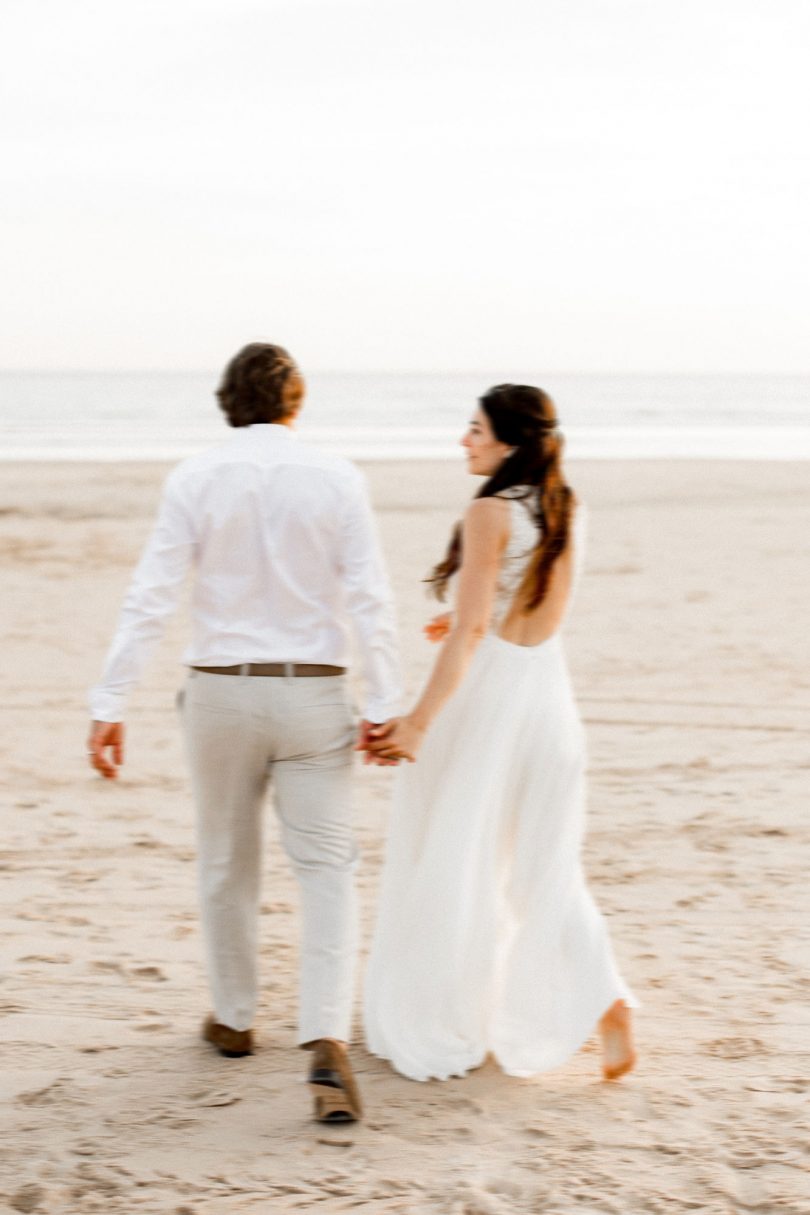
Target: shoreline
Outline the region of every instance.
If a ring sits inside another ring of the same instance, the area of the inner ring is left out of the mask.
[[[805,456],[792,454],[783,457],[750,455],[731,457],[687,455],[615,455],[576,457],[568,457],[565,463],[630,463],[663,464],[671,462],[685,464],[693,463],[704,464],[726,463],[741,464],[806,464],[810,459],[810,454]],[[94,465],[149,466],[171,467],[189,455],[144,456],[124,457],[118,454],[58,458],[51,455],[18,457],[0,453],[0,466],[16,466],[20,465],[47,466],[53,465],[80,466]],[[420,463],[441,464],[454,464],[454,457],[448,454],[403,456],[399,458],[388,455],[371,456],[363,455],[359,456],[335,452],[339,455],[359,465],[416,465]]]
[[[775,426],[767,427],[724,426],[628,427],[564,427],[567,457],[571,460],[709,461],[713,460],[795,462],[810,460],[810,426]],[[297,432],[302,442],[310,442],[331,454],[361,462],[433,462],[457,459],[458,435],[454,429],[362,428],[347,429],[312,427]],[[125,442],[119,440],[106,445],[76,446],[66,443],[42,443],[39,436],[23,445],[18,438],[0,447],[0,464],[27,463],[174,463],[225,441],[228,431],[221,430],[193,439],[156,444],[152,438],[145,441],[137,427]]]

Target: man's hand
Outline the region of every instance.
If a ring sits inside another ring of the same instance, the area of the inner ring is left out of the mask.
[[[125,731],[123,722],[113,723],[92,721],[87,744],[87,754],[90,765],[106,779],[115,779],[118,774],[118,768],[124,763],[124,737]]]
[[[390,730],[395,726],[398,719],[392,718],[386,723],[374,723],[364,719],[359,723],[358,740],[354,750],[364,752],[363,764],[373,764],[380,766],[397,766],[398,760],[372,755],[370,748],[372,743],[378,739],[380,735],[373,733],[382,730]]]

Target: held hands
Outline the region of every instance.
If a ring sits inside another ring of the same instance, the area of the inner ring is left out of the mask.
[[[372,723],[365,720],[361,722],[356,750],[364,752],[364,764],[375,764],[379,766],[396,766],[402,759],[414,763],[426,729],[419,726],[409,717],[393,718],[383,723]],[[424,634],[431,643],[443,642],[452,629],[453,612],[445,612],[434,617],[424,627]]]
[[[118,768],[124,763],[124,737],[125,731],[123,722],[115,723],[92,721],[87,742],[87,754],[90,765],[106,779],[115,779],[118,774]]]
[[[367,754],[372,762],[384,764],[396,763],[403,759],[414,763],[426,731],[414,723],[410,717],[406,716],[370,728],[368,732]]]
[[[364,752],[364,764],[375,764],[379,766],[396,766],[403,759],[414,762],[425,732],[422,728],[415,725],[409,717],[391,719],[383,723],[374,723],[364,720],[360,723],[359,735],[355,750]]]
[[[364,765],[375,764],[379,766],[397,766],[398,761],[394,759],[385,759],[372,753],[371,746],[373,741],[372,732],[396,721],[396,719],[391,719],[391,723],[373,723],[363,718],[359,725],[357,742],[354,749],[364,753],[363,760]]]

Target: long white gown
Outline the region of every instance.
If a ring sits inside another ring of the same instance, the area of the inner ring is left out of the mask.
[[[537,543],[537,531],[523,501],[510,498],[511,535],[505,551],[490,631],[480,644],[462,683],[432,724],[415,763],[402,763],[396,772],[390,830],[379,899],[378,916],[365,981],[364,1012],[367,1047],[414,1081],[463,1075],[492,1053],[507,1074],[526,1077],[561,1065],[589,1038],[602,1014],[619,998],[638,1004],[617,971],[604,920],[588,891],[579,856],[584,827],[585,744],[559,633],[536,647],[519,646],[497,636]],[[575,560],[581,562],[581,508],[574,531]]]

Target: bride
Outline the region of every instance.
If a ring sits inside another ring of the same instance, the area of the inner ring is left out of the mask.
[[[505,383],[486,392],[463,440],[470,474],[487,477],[431,579],[440,597],[456,575],[455,613],[438,618],[425,630],[433,640],[445,639],[424,691],[410,714],[371,731],[369,757],[381,763],[408,760],[396,774],[392,821],[365,990],[365,1024],[368,1049],[414,1080],[459,1076],[480,1065],[490,1052],[510,1075],[529,1076],[560,1065],[580,1047],[598,1024],[603,1044],[603,1076],[614,1080],[635,1066],[630,1009],[637,1003],[618,973],[603,920],[588,891],[579,857],[584,825],[584,741],[559,633],[581,557],[583,513],[562,474],[560,438],[553,401],[539,388]]]

